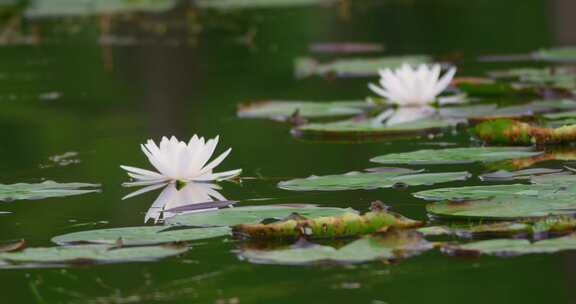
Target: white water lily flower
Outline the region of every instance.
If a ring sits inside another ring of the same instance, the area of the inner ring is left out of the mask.
[[[407,64],[403,64],[400,68],[394,70],[390,69],[385,69],[379,70],[380,78],[380,86],[370,83],[369,87],[373,92],[386,99],[390,102],[399,106],[420,106],[434,103],[437,96],[445,90],[449,85],[456,72],[456,68],[452,67],[440,78],[441,67],[438,63],[431,66],[423,64],[416,68],[414,68]]]
[[[221,163],[231,152],[231,148],[226,151],[210,162],[208,162],[212,156],[218,143],[219,137],[205,141],[204,138],[194,135],[188,143],[179,140],[173,136],[169,139],[163,136],[158,146],[153,140],[148,140],[146,144],[141,145],[142,150],[150,162],[158,172],[127,166],[120,166],[127,171],[129,176],[135,179],[135,182],[124,184],[127,186],[138,186],[153,185],[161,183],[181,181],[184,182],[203,182],[216,181],[228,179],[239,175],[242,171],[241,169],[228,171],[217,173],[213,173],[213,169]]]

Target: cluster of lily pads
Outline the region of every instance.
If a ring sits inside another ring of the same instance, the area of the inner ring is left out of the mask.
[[[576,160],[576,154],[570,150],[537,149],[521,147],[477,147],[424,150],[376,156],[370,161],[384,165],[401,165],[405,167],[377,167],[362,171],[294,179],[280,182],[277,187],[290,191],[332,191],[395,188],[462,182],[474,177],[468,171],[430,172],[410,167],[416,165],[469,164],[482,161],[489,168],[507,168],[478,176],[486,185],[430,189],[413,193],[414,197],[431,201],[425,207],[430,217],[427,221],[411,219],[391,211],[383,203],[374,202],[368,212],[362,214],[350,208],[330,208],[311,205],[271,205],[234,207],[217,192],[217,181],[240,178],[241,169],[216,173],[212,170],[225,159],[230,149],[210,161],[218,142],[218,137],[208,140],[194,135],[187,143],[173,138],[163,138],[158,145],[151,139],[141,148],[157,172],[133,167],[122,166],[134,180],[127,186],[145,186],[130,196],[165,187],[153,207],[156,211],[146,215],[162,225],[89,230],[56,236],[51,240],[59,246],[27,249],[24,241],[0,246],[0,268],[60,266],[81,263],[104,263],[153,260],[181,254],[189,250],[189,242],[226,236],[237,241],[239,258],[257,263],[302,264],[329,263],[356,263],[377,260],[389,261],[410,257],[428,250],[439,249],[448,254],[465,254],[512,255],[553,252],[576,249],[575,202],[571,199],[576,192],[574,169],[528,168],[544,160]],[[487,142],[548,145],[571,142],[576,136],[571,124],[576,108],[576,72],[569,64],[541,69],[523,69],[491,72],[489,77],[453,78],[456,68],[450,63],[427,65],[433,59],[428,56],[401,56],[320,63],[312,59],[297,59],[297,76],[353,77],[380,75],[380,83],[369,88],[380,97],[361,101],[312,102],[292,101],[259,102],[239,106],[239,116],[249,118],[270,118],[294,123],[293,135],[326,139],[342,137],[353,138],[428,135],[465,125],[479,138]],[[35,199],[82,194],[98,191],[98,185],[45,183],[1,185],[0,200]],[[576,49],[556,49],[534,52],[530,59],[549,61],[576,61]],[[511,103],[492,102],[490,96],[510,96]],[[324,241],[343,239],[336,247]],[[482,241],[467,241],[472,237],[490,238]],[[449,70],[440,78],[441,67]]]

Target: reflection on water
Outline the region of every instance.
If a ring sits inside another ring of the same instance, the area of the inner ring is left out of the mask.
[[[176,183],[163,183],[144,187],[124,197],[124,199],[129,198],[164,187],[145,215],[145,224],[151,220],[156,223],[179,214],[215,210],[221,207],[233,204],[234,202],[228,201],[218,190],[222,189],[219,185],[208,183],[188,183],[180,189]]]
[[[430,106],[418,106],[416,107],[401,107],[392,109],[388,109],[383,112],[374,119],[374,124],[384,124],[388,126],[411,122],[427,118],[432,116],[436,113],[436,109]]]

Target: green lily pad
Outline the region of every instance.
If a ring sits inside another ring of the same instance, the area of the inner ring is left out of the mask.
[[[488,173],[480,175],[479,178],[483,181],[505,181],[525,179],[530,179],[537,175],[543,175],[548,174],[559,173],[563,171],[562,169],[538,168],[529,168],[531,169],[526,169],[514,171],[499,170],[495,172]]]
[[[298,205],[276,205],[254,206],[227,208],[217,210],[198,213],[190,213],[177,215],[166,220],[166,224],[181,226],[230,226],[242,224],[255,224],[267,219],[282,219],[287,217],[293,213],[297,213],[305,217],[337,216],[349,212],[357,212],[352,209],[344,208],[318,207],[314,205],[309,205],[302,204]]]
[[[410,152],[389,154],[376,157],[370,161],[385,164],[405,164],[409,165],[436,164],[458,164],[478,162],[491,162],[519,158],[529,157],[542,154],[542,152],[538,152],[528,148],[506,147],[473,147],[469,148],[456,148],[425,150],[421,150]]]
[[[305,6],[318,5],[324,5],[337,2],[334,0],[197,0],[194,2],[197,7],[204,9],[231,10],[247,9],[270,8],[284,8]]]
[[[160,246],[130,247],[113,247],[106,245],[86,245],[30,248],[20,251],[0,253],[0,261],[4,262],[8,265],[20,265],[26,267],[29,263],[33,266],[59,265],[78,264],[92,264],[113,263],[143,261],[151,261],[181,254],[187,251],[187,247],[176,244],[167,244]]]
[[[443,201],[427,205],[427,211],[433,215],[440,217],[481,218],[496,219],[538,218],[550,216],[576,215],[576,202],[573,198],[576,193],[576,175],[563,173],[531,176],[530,180],[533,184],[523,184],[480,186],[434,189],[415,193],[415,197],[432,200],[445,200]]]
[[[265,101],[239,105],[238,110],[238,116],[242,118],[267,118],[281,121],[285,121],[295,113],[302,117],[307,118],[332,117],[353,116],[361,113],[371,105],[364,101],[347,101],[325,102],[288,101]]]
[[[293,131],[294,135],[306,137],[309,136],[332,137],[370,137],[396,135],[401,135],[422,133],[449,128],[463,122],[463,120],[457,119],[446,119],[438,117],[430,117],[409,122],[387,125],[375,122],[373,119],[355,120],[349,120],[325,123],[314,123],[302,125]]]
[[[549,239],[533,242],[523,239],[500,239],[475,242],[459,245],[449,245],[444,247],[443,251],[452,255],[483,255],[506,256],[514,256],[528,254],[536,254],[553,253],[570,250],[576,250],[576,235],[572,234],[564,237]]]
[[[86,16],[108,14],[113,14],[137,12],[161,12],[166,11],[172,8],[176,5],[177,1],[173,0],[139,0],[135,1],[117,0],[95,1],[58,0],[36,0],[31,3],[24,13],[28,17],[36,18],[43,17],[81,16]]]
[[[54,197],[60,197],[78,195],[89,193],[98,192],[98,189],[81,189],[84,188],[95,188],[101,186],[97,184],[79,183],[58,183],[51,181],[44,181],[46,182],[35,184],[30,184],[22,183],[7,185],[0,184],[0,201],[27,200],[35,200]]]
[[[145,245],[205,239],[228,235],[231,230],[227,227],[189,228],[172,228],[164,226],[144,226],[142,227],[131,227],[104,229],[77,232],[62,235],[52,238],[53,242],[59,244],[89,243],[96,244],[116,244],[118,241],[125,245]]]
[[[431,61],[431,57],[424,55],[409,55],[407,56],[386,57],[364,58],[344,59],[336,60],[331,62],[321,63],[312,58],[298,58],[295,63],[296,75],[299,77],[307,77],[315,75],[322,76],[326,76],[331,75],[339,77],[359,77],[378,76],[378,69],[391,68],[397,68],[404,64],[417,65],[427,63]]]
[[[533,218],[542,218],[552,216],[572,216],[576,214],[576,202],[567,196],[551,197],[539,198],[541,197],[519,196],[512,196],[508,197],[500,197],[491,199],[467,201],[447,201],[432,203],[426,206],[427,211],[431,214],[438,217],[477,218],[483,219],[502,220]]]
[[[486,224],[474,224],[452,223],[448,226],[433,226],[420,228],[416,230],[426,236],[440,236],[453,235],[466,238],[501,237],[531,237],[536,239],[540,239],[548,236],[551,234],[564,234],[574,232],[576,225],[576,219],[569,217],[547,217],[540,220],[495,222]]]
[[[270,250],[246,249],[240,251],[240,257],[253,263],[267,264],[299,265],[332,263],[345,264],[361,263],[376,260],[393,260],[405,258],[416,255],[420,253],[433,248],[432,244],[422,239],[421,235],[416,233],[402,232],[396,232],[394,233],[388,233],[383,236],[372,236],[359,239],[339,248],[335,248],[331,246],[320,245],[308,243],[298,243],[286,249]]]
[[[354,190],[363,189],[368,190],[380,188],[401,187],[409,186],[430,185],[440,183],[465,180],[471,175],[467,172],[420,173],[410,173],[410,174],[394,172],[350,172],[345,174],[320,176],[312,176],[307,178],[284,181],[278,184],[279,188],[287,190],[298,191],[323,191]]]
[[[554,174],[532,175],[528,177],[532,184],[485,185],[483,186],[476,186],[445,188],[441,188],[421,191],[413,194],[415,197],[427,200],[447,200],[456,201],[486,199],[505,197],[523,197],[546,198],[570,197],[576,193],[576,175],[563,172]]]
[[[535,101],[523,104],[503,107],[494,107],[494,105],[481,105],[464,112],[457,116],[459,109],[458,107],[442,109],[446,115],[452,114],[453,117],[463,117],[463,114],[467,114],[465,118],[469,119],[480,120],[503,118],[518,118],[532,116],[538,114],[543,114],[558,111],[564,111],[576,109],[576,101],[568,99],[556,99],[552,100],[543,100]]]
[[[559,62],[576,62],[576,47],[560,47],[558,48],[543,49],[534,53],[533,56],[537,59],[546,61]]]

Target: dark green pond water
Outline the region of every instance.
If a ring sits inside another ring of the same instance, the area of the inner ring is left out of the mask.
[[[482,75],[483,70],[510,65],[479,63],[474,59],[481,54],[524,53],[544,47],[574,43],[570,0],[493,1],[489,0],[393,1],[360,0],[333,6],[308,6],[223,12],[198,10],[183,4],[163,13],[37,18],[7,9],[3,14],[3,44],[0,49],[0,182],[4,184],[44,180],[102,183],[102,193],[60,198],[2,203],[1,210],[12,213],[0,216],[0,241],[27,239],[29,246],[51,246],[50,238],[63,233],[92,229],[144,225],[144,216],[159,192],[151,192],[126,201],[120,199],[131,191],[120,186],[127,178],[120,164],[149,167],[138,145],[148,139],[170,134],[185,138],[197,133],[209,137],[220,134],[223,145],[234,149],[220,169],[244,168],[244,176],[258,176],[266,178],[241,184],[223,183],[222,195],[243,205],[258,203],[247,199],[275,198],[278,203],[309,203],[365,210],[372,200],[382,200],[399,213],[418,219],[426,220],[425,203],[409,194],[429,187],[364,191],[316,192],[288,192],[275,187],[279,180],[316,174],[341,173],[375,166],[368,159],[381,154],[430,148],[441,143],[469,147],[469,134],[446,134],[438,139],[408,138],[356,144],[301,141],[291,136],[288,125],[266,120],[249,120],[236,118],[236,103],[264,99],[310,100],[362,99],[369,94],[365,79],[294,78],[293,59],[308,54],[310,43],[358,41],[384,43],[386,54],[426,54],[461,58],[459,75]],[[450,258],[435,251],[394,264],[375,262],[354,266],[289,266],[255,265],[236,257],[235,242],[222,238],[192,242],[192,249],[181,257],[152,262],[45,269],[0,270],[1,303],[288,303],[568,303],[575,301],[576,260],[572,253],[505,258]],[[72,151],[78,152],[79,163],[66,166],[54,165],[48,158]],[[464,169],[476,174],[486,170],[481,166],[443,166],[439,171]],[[475,179],[457,185],[472,185],[478,183]],[[560,163],[546,163],[550,167],[560,167]]]

